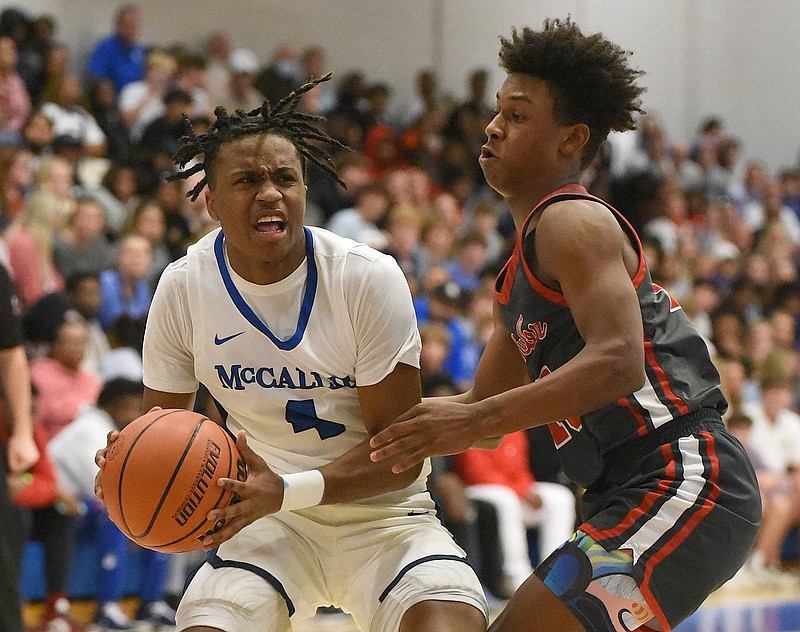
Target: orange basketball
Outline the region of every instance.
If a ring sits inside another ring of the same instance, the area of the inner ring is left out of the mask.
[[[183,552],[201,548],[203,536],[220,528],[224,521],[214,524],[205,518],[210,510],[230,504],[234,494],[219,487],[216,482],[219,478],[246,479],[246,467],[237,450],[233,437],[217,423],[199,414],[181,409],[163,409],[149,412],[127,425],[108,450],[102,476],[103,497],[110,518],[131,540],[144,547],[163,552]]]

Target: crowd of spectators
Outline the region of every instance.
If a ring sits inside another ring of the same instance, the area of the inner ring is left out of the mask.
[[[216,224],[207,215],[202,194],[194,203],[184,195],[197,181],[168,181],[186,114],[199,132],[212,120],[214,107],[253,109],[328,71],[324,48],[282,45],[265,61],[218,30],[202,41],[179,41],[164,47],[140,42],[140,13],[134,4],[119,9],[112,34],[96,44],[82,74],[69,73],[71,50],[57,39],[58,24],[48,16],[30,16],[21,8],[4,9],[0,15],[0,256],[10,272],[19,294],[38,405],[36,416],[47,441],[73,422],[85,405],[95,405],[102,386],[115,379],[141,380],[141,330],[160,271]],[[643,116],[637,131],[611,137],[581,183],[616,206],[639,233],[655,283],[668,289],[700,331],[719,367],[734,427],[753,454],[764,492],[765,526],[754,553],[738,580],[773,585],[792,581],[780,570],[785,537],[800,521],[800,335],[800,169],[796,164],[772,174],[715,115],[699,123],[695,138],[672,138],[657,116]],[[494,106],[486,69],[464,69],[468,96],[461,101],[443,92],[432,70],[420,69],[411,100],[395,99],[392,86],[349,68],[303,95],[302,110],[324,116],[327,133],[351,148],[332,157],[346,190],[309,165],[307,223],[320,225],[394,255],[405,273],[414,297],[423,344],[421,370],[428,394],[467,390],[492,324],[493,283],[517,235],[501,199],[486,186],[477,159]],[[512,530],[539,525],[546,551],[548,485],[562,482],[545,429],[528,432],[499,448],[528,462],[518,473],[480,478],[498,468],[471,456],[437,462],[432,486],[442,500],[444,519],[474,556],[529,550]],[[481,503],[500,504],[500,493],[486,491],[491,486],[509,489],[519,518],[482,530]],[[485,582],[500,596],[531,569],[527,559],[520,565]],[[78,515],[81,504],[61,488],[57,516]],[[133,624],[117,612],[105,625],[122,629]],[[63,598],[63,577],[48,602]],[[47,618],[64,620],[63,612],[52,609]]]

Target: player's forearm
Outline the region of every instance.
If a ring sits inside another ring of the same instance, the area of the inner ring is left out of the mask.
[[[330,504],[351,502],[407,487],[416,479],[422,468],[421,464],[398,475],[391,472],[391,465],[388,461],[372,462],[369,457],[371,449],[367,440],[319,469],[325,478],[325,492],[321,504]]]
[[[485,399],[475,404],[479,409],[476,415],[482,437],[495,436],[566,419],[578,417],[603,407],[641,388],[644,378],[643,367],[626,367],[627,360],[613,361],[615,355],[585,348],[571,360],[553,373],[528,384]]]

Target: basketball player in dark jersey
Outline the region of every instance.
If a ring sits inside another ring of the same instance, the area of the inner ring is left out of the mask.
[[[635,83],[641,73],[628,67],[628,53],[599,35],[584,36],[572,21],[547,20],[539,33],[526,28],[501,41],[500,64],[508,74],[497,96],[497,107],[479,160],[488,183],[504,197],[519,229],[516,247],[496,281],[495,330],[479,364],[473,389],[460,397],[425,400],[371,440],[373,460],[390,459],[397,473],[431,455],[451,454],[514,430],[548,424],[565,472],[586,490],[581,500],[582,523],[570,540],[543,562],[517,592],[492,626],[491,632],[669,630],[693,612],[713,590],[729,579],[744,562],[758,530],[761,508],[755,475],[741,445],[727,432],[720,418],[727,406],[705,344],[668,291],[652,283],[638,237],[627,221],[605,202],[588,194],[578,182],[610,130],[632,130],[642,88]]]

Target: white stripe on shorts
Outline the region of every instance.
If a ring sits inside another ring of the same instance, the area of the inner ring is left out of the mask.
[[[648,520],[618,548],[632,550],[634,565],[641,554],[649,549],[666,533],[672,529],[684,513],[692,508],[696,502],[706,482],[703,476],[705,467],[702,456],[699,452],[699,441],[694,437],[683,437],[678,440],[679,450],[683,467],[683,479],[676,493],[663,504],[655,515]]]

